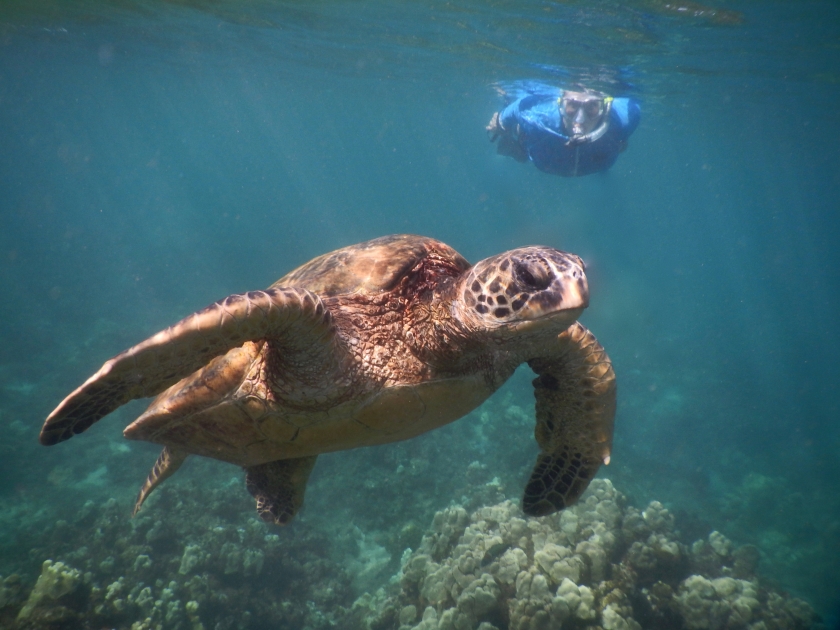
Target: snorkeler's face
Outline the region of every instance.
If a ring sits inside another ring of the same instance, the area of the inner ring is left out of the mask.
[[[565,129],[570,136],[578,136],[590,133],[600,122],[604,112],[604,103],[602,98],[596,95],[579,92],[566,91],[561,99],[560,106]]]

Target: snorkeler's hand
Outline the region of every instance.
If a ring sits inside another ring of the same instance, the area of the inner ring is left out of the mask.
[[[501,124],[500,119],[498,112],[493,114],[493,115],[490,121],[486,127],[486,129],[490,141],[493,142],[505,131]]]

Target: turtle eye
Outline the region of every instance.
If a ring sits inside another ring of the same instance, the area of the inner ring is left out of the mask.
[[[542,265],[536,264],[531,264],[521,261],[514,263],[514,275],[517,281],[524,286],[527,290],[538,291],[545,290],[551,283],[553,278],[549,272]]]

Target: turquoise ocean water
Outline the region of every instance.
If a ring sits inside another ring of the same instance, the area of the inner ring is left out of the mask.
[[[840,280],[840,4],[833,2],[714,1],[710,6],[660,1],[462,1],[178,2],[6,0],[0,5],[0,577],[0,627],[130,627],[148,617],[163,628],[354,627],[341,616],[363,592],[386,586],[408,548],[416,550],[436,511],[456,503],[470,510],[505,497],[517,501],[534,457],[529,373],[523,369],[484,407],[458,423],[407,443],[321,457],[312,478],[305,511],[288,529],[259,525],[238,468],[210,461],[189,462],[132,521],[132,499],[158,453],[153,445],[124,441],[120,432],[144,407],[135,401],[70,442],[47,449],[36,442],[40,425],[56,404],[114,354],[222,296],[264,287],[314,255],[377,236],[405,232],[441,238],[473,262],[516,246],[541,243],[580,254],[586,261],[592,300],[582,319],[611,353],[620,386],[613,461],[599,473],[639,509],[657,499],[672,513],[685,545],[715,532],[760,551],[759,572],[768,588],[804,599],[831,628],[840,622],[840,412],[838,408]],[[518,78],[587,85],[641,102],[642,122],[610,172],[574,179],[555,177],[496,154],[483,128],[501,103],[493,84]],[[60,620],[16,617],[48,558],[84,573],[84,602],[64,602]],[[212,529],[233,532],[227,544],[268,559],[264,568],[184,570],[186,541],[212,555],[215,543],[199,538]],[[200,602],[200,609],[156,618],[142,602],[93,617],[93,603],[122,578],[126,594],[143,581],[155,598]],[[280,551],[243,541],[250,526]],[[487,621],[502,629],[508,617],[502,614]],[[496,479],[496,496],[481,495]]]

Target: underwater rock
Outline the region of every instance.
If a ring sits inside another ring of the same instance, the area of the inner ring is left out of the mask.
[[[712,531],[709,536],[709,544],[716,554],[717,554],[722,558],[728,558],[731,554],[733,545],[724,535],[716,531]]]
[[[674,518],[666,508],[658,501],[652,501],[642,513],[642,517],[646,525],[654,532],[664,533],[673,531],[674,527]]]
[[[200,545],[192,544],[187,544],[184,549],[178,572],[182,575],[187,575],[191,573],[204,562],[205,556]]]
[[[680,586],[676,597],[677,609],[683,617],[686,627],[690,630],[730,628],[745,628],[756,614],[760,607],[755,586],[749,582],[726,577],[709,580],[701,576],[693,575],[686,579]]]
[[[748,579],[755,577],[761,554],[757,547],[750,545],[737,547],[720,532],[712,531],[706,540],[698,540],[692,543],[689,552],[689,565],[692,573],[709,577],[719,577],[724,576]]]
[[[87,598],[87,593],[83,586],[82,575],[80,571],[61,562],[45,560],[39,577],[17,617],[19,623],[30,623],[35,626],[59,624],[69,628],[75,626],[78,620],[78,611],[83,609]]]
[[[348,532],[353,538],[353,551],[345,556],[343,563],[352,578],[354,587],[359,591],[364,591],[381,583],[383,578],[387,578],[389,565],[392,558],[390,553],[381,545],[377,541],[374,536],[369,535],[354,525]]]
[[[22,570],[23,579],[0,580],[0,596],[7,604],[0,607],[0,626],[5,630],[67,629],[170,630],[241,630],[258,627],[283,627],[322,630],[338,627],[341,614],[353,603],[349,577],[337,562],[328,558],[329,544],[325,537],[304,527],[284,529],[281,535],[237,505],[240,478],[235,486],[182,483],[179,488],[162,489],[156,500],[166,506],[166,524],[143,513],[130,520],[130,495],[121,503],[107,500],[82,506],[75,515],[47,525],[34,554],[53,559],[43,565],[38,582]]]
[[[669,582],[684,575],[688,569],[688,560],[683,545],[663,534],[651,534],[646,540],[633,542],[626,554],[625,561],[636,571],[640,583],[650,584],[658,580]]]
[[[455,506],[436,513],[432,525],[433,534],[426,546],[429,550],[430,555],[434,558],[438,558],[442,557],[453,543],[457,537],[461,535],[465,526],[469,519],[467,512],[463,507]]]
[[[628,595],[616,587],[601,594],[600,600],[603,607],[600,620],[603,630],[641,630],[642,626],[633,618],[634,609]]]
[[[459,505],[438,512],[417,550],[405,557],[393,592],[361,597],[351,611],[352,626],[372,630],[557,630],[563,628],[613,630],[639,630],[643,627],[708,630],[747,628],[754,630],[808,630],[817,618],[807,603],[767,589],[756,580],[734,575],[736,563],[744,577],[754,571],[759,557],[755,548],[738,548],[718,532],[688,548],[677,539],[674,516],[659,502],[652,502],[643,510],[625,506],[625,499],[606,479],[596,479],[577,505],[556,515],[525,519],[518,506],[509,500],[468,513]],[[691,573],[699,564],[708,567],[708,574]]]
[[[59,628],[138,630],[247,630],[258,628],[405,630],[596,630],[747,628],[751,630],[808,630],[816,618],[809,604],[770,589],[755,574],[761,554],[754,546],[739,547],[718,533],[687,546],[678,539],[675,520],[664,506],[653,501],[643,509],[632,508],[608,480],[595,480],[576,507],[542,518],[525,517],[514,502],[502,500],[470,511],[457,504],[435,513],[428,531],[403,553],[398,574],[391,579],[370,576],[370,593],[357,598],[347,568],[395,566],[401,552],[380,543],[382,531],[346,524],[347,546],[337,551],[334,540],[306,526],[275,530],[251,515],[247,501],[241,501],[238,483],[190,484],[162,488],[152,499],[167,513],[166,525],[146,514],[127,520],[131,496],[122,504],[109,501],[84,505],[75,514],[47,526],[33,558],[53,558],[47,566],[0,581],[0,627],[16,630]],[[478,496],[497,496],[499,486],[494,481],[475,491]],[[34,593],[68,589],[57,601]],[[41,601],[18,619],[23,602]]]
[[[20,578],[16,573],[3,579],[0,575],[0,610],[16,605],[21,597],[21,582]]]
[[[136,557],[133,567],[133,572],[140,573],[148,571],[152,566],[152,561],[149,555],[141,554]]]

